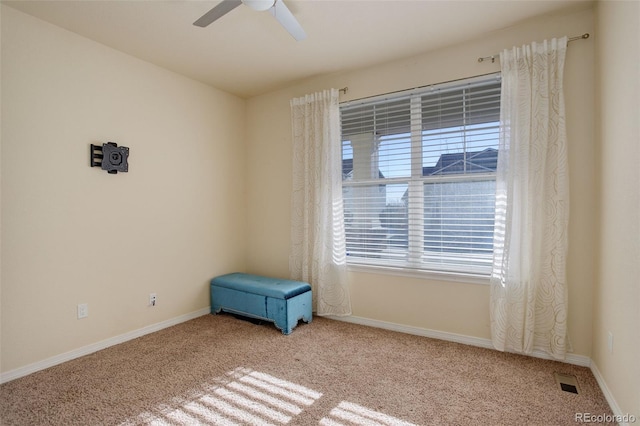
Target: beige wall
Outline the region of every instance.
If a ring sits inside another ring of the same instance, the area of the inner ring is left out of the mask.
[[[598,131],[601,184],[600,189],[600,236],[599,265],[594,296],[593,361],[604,378],[622,413],[628,413],[640,418],[640,125],[640,2],[598,2],[597,11],[597,34],[599,127]],[[613,352],[608,351],[608,332],[613,333]]]
[[[248,105],[247,203],[248,207],[248,267],[253,272],[287,276],[290,229],[291,148],[289,99],[327,88],[349,87],[347,94],[340,97],[342,101],[493,72],[499,69],[499,64],[478,63],[476,58],[493,54],[505,48],[547,38],[579,35],[585,32],[593,32],[594,18],[592,8],[564,15],[547,16],[500,31],[480,36],[474,41],[454,46],[409,59],[358,70],[311,79],[283,90],[250,99]],[[595,145],[593,133],[594,111],[594,44],[592,39],[571,43],[567,57],[565,78],[568,134],[570,146],[571,201],[570,249],[568,265],[570,304],[570,337],[575,353],[589,356],[591,351],[592,292],[595,256],[595,179],[594,175]],[[490,291],[487,285],[440,281],[356,272],[351,272],[349,282],[355,316],[486,339],[490,337],[488,300]]]
[[[5,372],[115,336],[209,307],[208,281],[213,275],[244,268],[244,239],[245,101],[123,54],[2,5],[2,244],[1,371]],[[112,141],[130,148],[130,172],[114,175],[89,166],[89,144]],[[77,303],[89,303],[89,318],[76,320]],[[157,293],[158,305],[153,308],[147,306],[150,292]]]

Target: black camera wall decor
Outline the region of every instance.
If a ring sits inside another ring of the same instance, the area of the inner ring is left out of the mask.
[[[110,174],[116,174],[119,172],[128,172],[128,164],[129,148],[122,146],[118,147],[116,143],[112,142],[108,142],[101,145],[103,146],[91,144],[90,155],[90,163],[91,167],[100,167],[105,170]]]

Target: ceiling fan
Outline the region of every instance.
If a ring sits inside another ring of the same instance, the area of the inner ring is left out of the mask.
[[[205,27],[228,13],[242,4],[244,4],[254,10],[259,11],[264,11],[268,10],[285,29],[298,41],[300,41],[306,38],[306,33],[282,0],[224,0],[210,10],[192,24],[201,27]]]

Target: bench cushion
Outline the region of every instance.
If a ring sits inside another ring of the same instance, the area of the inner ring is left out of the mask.
[[[211,284],[215,286],[233,289],[247,293],[257,294],[279,299],[288,299],[311,290],[311,286],[307,283],[297,281],[280,279],[241,273],[232,273],[216,277],[211,280]]]

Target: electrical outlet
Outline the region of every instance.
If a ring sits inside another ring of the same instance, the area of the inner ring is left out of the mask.
[[[613,351],[613,339],[614,337],[612,332],[610,330],[608,333],[608,347],[609,353],[612,353]]]
[[[149,306],[153,307],[156,306],[157,298],[156,293],[150,293],[149,298]]]
[[[77,318],[80,319],[88,317],[88,304],[84,303],[82,304],[78,304],[77,307]]]

